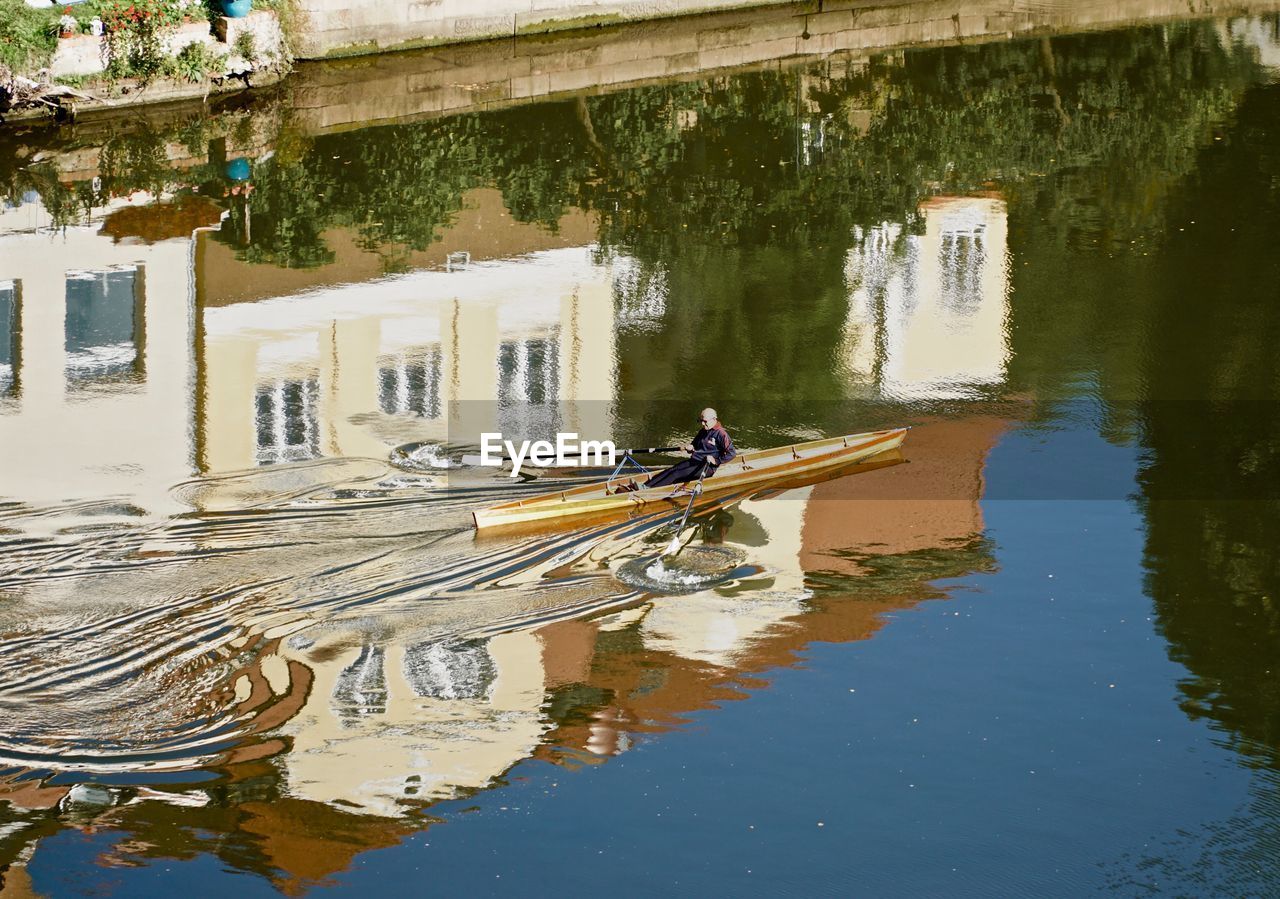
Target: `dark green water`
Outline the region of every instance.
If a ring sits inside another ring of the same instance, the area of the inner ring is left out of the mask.
[[[99,136],[98,180],[66,182],[49,162],[0,163],[10,199],[35,191],[55,224],[82,227],[81,210],[137,190],[212,198],[229,215],[208,239],[252,277],[340,265],[348,241],[377,257],[380,270],[335,291],[411,277],[481,189],[497,189],[510,217],[554,241],[588,214],[590,246],[500,256],[475,266],[537,293],[543,269],[576,265],[609,287],[613,431],[623,444],[682,436],[703,404],[715,404],[740,445],[753,448],[899,423],[919,425],[903,449],[909,463],[703,514],[698,539],[740,546],[755,569],[703,593],[657,598],[620,587],[606,566],[641,553],[626,528],[484,544],[450,516],[502,495],[494,487],[402,481],[378,469],[355,495],[355,458],[328,449],[302,417],[286,415],[280,439],[297,454],[269,458],[273,393],[256,393],[258,462],[273,481],[238,490],[216,463],[218,371],[211,346],[308,319],[307,296],[261,319],[275,295],[206,313],[210,281],[195,283],[190,433],[183,490],[239,497],[176,514],[142,505],[143,524],[112,521],[76,554],[80,531],[41,532],[30,521],[116,498],[68,485],[43,509],[0,473],[6,575],[0,583],[0,734],[0,870],[16,890],[127,895],[311,889],[741,894],[1277,894],[1280,841],[1280,456],[1280,91],[1275,17],[1260,20],[1192,21],[1094,34],[908,52],[855,65],[824,61],[404,125],[302,137],[284,114],[270,151],[252,159],[251,193],[226,178],[228,136],[216,117]],[[556,351],[537,343],[498,352],[495,402],[517,408]],[[0,417],[27,429],[30,356],[0,346]],[[269,657],[293,664],[272,703],[232,707],[230,683]],[[331,389],[324,375],[281,390],[281,404],[309,407]],[[27,318],[39,295],[0,291],[0,325]],[[205,154],[196,166],[167,163],[163,147],[184,142]],[[338,723],[327,729],[311,704],[325,685]],[[25,249],[0,234],[0,279]],[[408,440],[387,400],[386,449]],[[101,380],[96,396],[133,390],[120,374]],[[394,682],[397,669],[417,693],[407,710]],[[540,679],[495,687],[526,664]],[[435,383],[428,362],[403,395]],[[546,562],[592,551],[592,565]]]

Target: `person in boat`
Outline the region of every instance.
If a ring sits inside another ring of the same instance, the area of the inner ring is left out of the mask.
[[[707,408],[700,413],[700,428],[690,443],[681,446],[682,451],[690,453],[690,457],[649,478],[644,487],[651,488],[696,481],[700,477],[711,477],[719,465],[729,461],[737,455],[730,435],[720,423],[715,409]]]

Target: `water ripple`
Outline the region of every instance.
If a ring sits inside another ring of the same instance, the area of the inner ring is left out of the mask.
[[[606,560],[675,515],[672,508],[558,533],[478,541],[470,527],[470,510],[499,499],[547,490],[554,480],[528,484],[483,477],[447,482],[389,474],[387,465],[366,460],[276,466],[264,475],[246,473],[180,485],[173,491],[198,510],[144,527],[120,527],[73,542],[13,538],[0,588],[9,598],[0,608],[0,716],[13,723],[0,738],[0,765],[27,770],[95,773],[192,770],[280,750],[267,733],[297,713],[311,680],[306,667],[293,660],[282,690],[263,667],[281,640],[302,630],[340,626],[401,627],[412,632],[417,679],[440,641],[476,639],[636,602],[640,594],[613,582]],[[342,692],[353,715],[377,706],[380,687],[366,676],[381,670],[379,645],[370,642],[342,676]],[[0,515],[60,517],[83,512],[72,508],[35,510],[4,507]]]

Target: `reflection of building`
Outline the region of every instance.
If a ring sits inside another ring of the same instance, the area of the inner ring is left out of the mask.
[[[609,404],[613,398],[613,310],[609,270],[593,263],[585,247],[545,251],[517,260],[475,264],[463,271],[428,270],[357,284],[319,288],[299,295],[202,309],[201,393],[203,402],[198,431],[205,471],[225,471],[322,455],[386,457],[388,447],[418,439],[477,440],[481,429],[519,434],[551,423],[531,416],[531,409],[567,404],[560,425],[600,438],[608,435]]]
[[[766,569],[769,585],[741,595],[725,596],[709,591],[689,596],[656,597],[640,628],[647,647],[731,669],[739,655],[769,636],[780,624],[804,612],[806,591],[800,559],[803,524],[812,487],[805,487],[760,500],[745,499],[733,511],[734,523],[723,537],[729,543],[747,544],[749,561]]]
[[[286,649],[282,654],[306,664],[313,676],[304,707],[279,732],[292,738],[292,750],[281,759],[289,795],[327,804],[337,802],[355,813],[397,817],[407,805],[424,803],[485,787],[518,761],[531,755],[545,728],[541,710],[544,688],[540,643],[530,632],[517,632],[482,642],[341,646],[311,645],[304,650]],[[262,666],[275,693],[288,693],[289,666],[277,657],[279,664]]]
[[[444,642],[370,638],[337,627],[308,632],[257,665],[273,694],[306,696],[296,713],[271,735],[288,737],[292,747],[278,761],[290,795],[369,816],[399,817],[407,807],[489,786],[520,760],[558,746],[606,756],[625,750],[633,732],[665,729],[686,714],[735,696],[740,676],[791,663],[814,640],[842,642],[870,638],[881,625],[881,614],[938,594],[927,583],[932,578],[961,576],[990,564],[978,540],[984,525],[979,505],[984,460],[1005,424],[992,418],[975,422],[937,422],[917,428],[918,463],[832,480],[738,505],[723,539],[746,548],[749,562],[764,568],[749,589],[711,590],[674,597],[652,597],[644,606],[594,621],[574,620],[482,640]],[[909,560],[902,575],[867,577],[866,559]],[[817,590],[809,579],[834,574],[853,575],[848,587]],[[570,688],[577,700],[596,704],[590,711],[570,714],[555,691]],[[906,480],[927,494],[899,501]],[[255,690],[246,676],[235,690],[242,701]],[[911,556],[930,553],[932,568]]]
[[[286,890],[298,890],[344,869],[363,851],[392,845],[430,820],[410,814],[437,800],[491,787],[524,758],[545,758],[571,765],[624,753],[636,734],[677,727],[690,713],[739,697],[772,669],[793,664],[814,641],[845,642],[867,639],[882,625],[883,614],[941,594],[927,583],[933,578],[958,576],[990,566],[986,550],[973,540],[981,530],[982,464],[1004,423],[993,421],[928,424],[913,431],[913,464],[820,483],[738,506],[723,538],[746,548],[749,562],[765,568],[754,585],[661,599],[597,620],[571,620],[482,640],[440,642],[396,634],[396,621],[337,620],[275,643],[232,678],[237,713],[255,735],[229,758],[217,802],[184,811],[184,823],[215,835],[210,849],[236,868],[258,872]],[[175,850],[159,836],[173,831],[171,816],[152,802],[97,813],[127,835],[108,854],[126,864],[134,855],[161,857],[191,848],[185,841]],[[887,506],[906,490],[899,477],[931,493],[896,514]],[[887,565],[906,558],[902,573],[863,577],[872,556]],[[28,806],[57,801],[65,786],[45,795],[18,796]],[[814,581],[832,574],[852,574],[847,583],[818,587]]]
[[[984,528],[980,504],[984,459],[1006,425],[996,418],[936,423],[914,428],[911,438],[913,464],[832,480],[756,501],[746,500],[734,510],[735,524],[725,536],[726,541],[747,543],[750,562],[766,567],[770,585],[765,590],[724,597],[713,592],[656,600],[642,627],[647,646],[718,665],[731,666],[756,644],[771,639],[779,625],[805,612],[810,576],[829,574],[860,576],[870,572],[858,559],[881,559],[962,546],[980,536]]]
[[[594,705],[557,718],[557,728],[540,752],[548,755],[557,744],[609,756],[625,749],[633,732],[659,730],[681,721],[683,715],[741,695],[741,677],[791,663],[813,641],[845,642],[870,638],[882,626],[882,614],[940,594],[928,582],[988,568],[991,560],[980,539],[984,528],[980,504],[985,458],[1007,425],[999,419],[933,422],[912,431],[912,464],[827,481],[739,507],[725,539],[748,546],[748,560],[766,567],[759,590],[717,591],[654,599],[646,609],[599,622],[567,622],[542,629],[548,685],[591,697]],[[608,632],[620,628],[635,633],[636,641],[619,641]]]
[[[597,437],[608,436],[609,405],[614,397],[613,313],[609,269],[593,265],[583,238],[592,223],[579,212],[566,216],[558,233],[511,221],[498,193],[475,190],[437,248],[402,259],[407,265],[438,263],[449,249],[470,248],[473,263],[464,271],[419,270],[381,278],[381,258],[336,234],[335,264],[301,272],[239,262],[206,232],[150,243],[110,235],[100,223],[54,231],[39,201],[0,211],[0,448],[4,495],[39,506],[110,497],[155,515],[179,510],[168,490],[196,470],[223,471],[330,455],[386,457],[388,446],[465,431],[544,428],[551,420],[529,413],[538,404],[570,403],[557,423]],[[149,212],[170,221],[173,204],[119,201],[99,211],[108,222],[123,209],[145,224]]]
[[[417,440],[477,440],[480,430],[527,431],[546,427],[548,410],[532,415],[531,407],[570,403],[563,425],[606,437],[613,390],[613,314],[609,270],[593,264],[586,249],[594,223],[580,212],[567,213],[554,233],[536,225],[514,222],[497,190],[469,191],[453,223],[427,251],[406,251],[396,259],[409,273],[387,276],[385,256],[361,244],[356,235],[338,228],[323,235],[333,262],[309,269],[285,269],[244,262],[211,235],[201,235],[197,251],[200,403],[197,432],[201,470],[211,472],[330,455],[385,457],[389,447]],[[443,270],[440,263],[453,252],[469,254],[471,262],[460,271]]]
[[[1259,64],[1265,68],[1273,70],[1280,69],[1280,17],[1243,17],[1224,21],[1218,20],[1214,26],[1218,33],[1220,45],[1224,48],[1229,48],[1240,42],[1252,47],[1258,55]]]
[[[990,197],[939,197],[922,204],[923,234],[908,234],[901,226],[889,223],[858,233],[845,268],[851,291],[847,341],[850,372],[887,396],[900,399],[954,399],[974,396],[977,390],[1002,383],[1009,351],[1006,327],[1008,308],[1007,215],[1003,201]]]
[[[171,509],[167,488],[189,474],[192,368],[189,239],[119,245],[93,225],[50,230],[48,216],[38,204],[25,204],[0,216],[0,269],[7,280],[0,283],[0,468],[4,478],[0,494],[38,505],[85,497],[124,500],[156,514]]]
[[[911,464],[876,472],[874,477],[838,479],[815,485],[807,507],[801,543],[800,565],[806,572],[866,573],[866,566],[856,560],[911,554],[959,546],[983,533],[985,527],[980,502],[984,492],[983,472],[986,457],[1009,424],[1003,420],[984,416],[938,421],[913,428],[909,440]]]
[[[597,224],[589,214],[570,209],[557,224],[554,232],[536,224],[515,221],[507,210],[501,191],[480,187],[466,192],[449,225],[437,232],[437,240],[424,251],[385,245],[371,247],[356,229],[334,228],[323,232],[321,238],[333,257],[330,263],[304,268],[285,268],[249,263],[238,258],[235,247],[219,240],[201,238],[195,255],[199,305],[209,308],[307,293],[318,289],[377,280],[388,274],[389,258],[399,272],[440,267],[451,253],[467,253],[473,263],[511,258],[538,251],[585,246],[595,241]]]

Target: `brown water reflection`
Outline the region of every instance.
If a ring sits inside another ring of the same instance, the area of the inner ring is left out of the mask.
[[[413,627],[386,616],[324,623],[259,645],[252,661],[219,679],[266,739],[245,738],[210,769],[217,785],[155,790],[124,786],[89,795],[84,787],[45,786],[15,771],[0,792],[15,807],[61,813],[61,825],[118,833],[98,862],[106,866],[210,850],[236,867],[262,874],[289,892],[343,870],[358,852],[389,845],[430,824],[431,803],[498,784],[523,759],[540,758],[571,767],[604,761],[654,734],[682,724],[687,715],[748,694],[767,683],[767,671],[795,663],[809,643],[866,640],[883,625],[882,614],[943,595],[928,582],[991,568],[979,504],[984,456],[1005,425],[997,419],[965,423],[935,422],[914,430],[920,451],[911,464],[836,479],[708,511],[699,516],[712,540],[738,546],[761,566],[757,575],[691,596],[622,596],[620,611],[474,639],[414,642]],[[892,502],[907,477],[968,485],[970,499]],[[11,859],[35,834],[28,830],[10,847]]]

